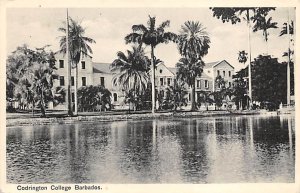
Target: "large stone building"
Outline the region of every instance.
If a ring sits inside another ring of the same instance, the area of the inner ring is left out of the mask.
[[[113,84],[113,79],[116,74],[110,70],[110,63],[96,63],[92,61],[92,57],[88,55],[83,55],[80,61],[78,68],[78,89],[82,86],[97,85],[101,85],[108,89],[112,94],[112,102],[113,108],[118,109],[127,109],[128,105],[124,103],[125,95],[120,89],[116,88]],[[200,91],[208,91],[213,92],[218,90],[221,88],[215,82],[215,78],[219,76],[223,77],[227,85],[225,86],[230,87],[233,81],[232,76],[234,73],[234,67],[225,60],[219,62],[207,63],[204,68],[201,77],[197,78],[195,83],[196,89],[196,93]],[[173,86],[176,78],[176,68],[169,68],[164,65],[164,63],[159,63],[156,69],[155,76],[156,90],[161,92],[165,90],[169,86]],[[54,82],[54,86],[61,86],[67,90],[67,69],[66,67],[67,63],[65,58],[63,54],[56,54],[56,65],[57,69],[56,72],[59,76],[59,79]],[[74,69],[72,69],[71,74],[72,83],[71,86],[72,98],[72,102],[74,102]],[[62,110],[67,108],[65,103],[61,104],[53,108]],[[190,91],[187,97],[189,102],[191,97],[190,98],[191,89],[187,87]],[[196,95],[196,101],[197,99],[197,93]]]
[[[195,82],[196,100],[197,102],[198,93],[201,91],[212,92],[220,90],[222,88],[216,82],[215,84],[215,80],[217,76],[221,76],[224,80],[226,84],[225,86],[227,87],[231,87],[233,83],[233,79],[232,76],[234,73],[234,67],[227,62],[226,60],[221,60],[223,61],[209,63],[205,64],[202,75],[199,77],[197,77]],[[163,97],[164,96],[163,92],[168,86],[172,86],[176,77],[176,68],[168,68],[162,63],[160,63],[157,67],[155,74],[156,76],[156,86],[157,90],[161,92]],[[192,89],[187,86],[189,93],[187,97],[189,104],[191,97],[191,90]]]
[[[80,61],[78,65],[78,88],[84,86],[93,85],[93,77],[94,75],[93,70],[93,66],[92,57],[88,55],[84,54],[83,53]],[[59,79],[54,81],[54,87],[60,86],[67,90],[68,81],[67,78],[67,70],[68,72],[67,64],[68,66],[67,61],[65,55],[61,53],[57,53],[55,54],[56,62],[56,69],[57,67],[56,73],[59,77],[57,78]],[[75,71],[72,67],[71,72],[71,92],[72,94],[71,98],[73,104],[74,102],[74,87],[75,81],[74,77]],[[55,107],[55,109],[63,110],[66,109],[66,104],[63,103]],[[50,105],[51,109],[52,105]]]

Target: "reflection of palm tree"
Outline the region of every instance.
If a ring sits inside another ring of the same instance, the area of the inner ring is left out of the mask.
[[[77,99],[78,77],[78,64],[83,54],[85,55],[93,53],[91,47],[87,44],[92,43],[97,43],[92,39],[88,37],[84,36],[85,32],[85,29],[76,21],[71,18],[70,17],[69,32],[69,47],[70,57],[72,64],[72,65],[75,69],[75,74],[74,78],[75,82],[74,86],[75,110],[74,114],[77,115]],[[67,40],[66,36],[61,36],[60,43],[60,51],[61,53],[66,54],[67,50]],[[66,34],[67,32],[66,28],[62,27],[61,26],[58,30]]]
[[[131,42],[140,44],[140,46],[143,44],[152,46],[151,47],[151,51],[152,73],[151,79],[152,85],[152,113],[154,113],[155,109],[155,100],[156,102],[155,95],[155,67],[154,63],[155,59],[154,53],[154,49],[158,44],[163,43],[167,43],[170,41],[175,41],[177,37],[176,34],[169,32],[165,32],[165,28],[169,26],[170,25],[170,21],[169,20],[162,22],[156,29],[156,18],[154,17],[149,16],[148,25],[147,27],[141,24],[139,25],[133,25],[132,27],[133,33],[131,33],[125,37],[126,44],[127,43],[131,43]]]
[[[133,47],[133,51],[127,50],[127,56],[122,52],[118,52],[117,54],[118,58],[113,61],[111,65],[111,68],[113,72],[117,72],[116,76],[113,79],[113,84],[118,87],[125,91],[127,91],[134,90],[135,94],[142,94],[145,90],[149,81],[149,77],[148,73],[150,62],[150,61],[147,56],[144,55],[144,50],[140,47]]]

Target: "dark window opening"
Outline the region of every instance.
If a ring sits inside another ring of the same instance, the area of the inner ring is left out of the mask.
[[[59,68],[64,68],[64,60],[59,60]]]
[[[74,77],[72,75],[71,80],[71,86],[74,86],[75,85],[74,81]]]
[[[168,78],[167,81],[168,86],[172,85],[171,84],[171,78]]]
[[[72,93],[71,98],[72,102],[76,101],[75,100],[75,93]]]
[[[60,76],[60,86],[64,86],[65,84],[64,80],[64,76]]]
[[[100,84],[101,86],[105,86],[105,81],[104,77],[100,77]]]
[[[86,77],[82,77],[82,86],[86,86]]]
[[[117,102],[118,97],[116,92],[115,94],[114,92],[113,96],[114,102]]]
[[[205,88],[208,88],[209,87],[208,82],[209,81],[205,80]]]
[[[201,88],[201,80],[197,80],[197,88]]]
[[[81,61],[82,69],[85,69],[85,61]]]

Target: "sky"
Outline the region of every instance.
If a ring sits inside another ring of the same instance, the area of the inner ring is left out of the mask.
[[[111,63],[116,57],[116,53],[120,51],[124,52],[132,47],[130,44],[125,44],[124,37],[128,34],[132,32],[131,25],[140,24],[147,25],[148,15],[156,17],[157,26],[165,20],[170,20],[170,26],[165,30],[179,34],[181,26],[186,20],[199,21],[206,29],[209,35],[211,42],[208,54],[202,58],[206,63],[211,62],[226,60],[238,70],[244,66],[244,64],[240,64],[237,59],[239,51],[244,50],[248,51],[248,30],[245,20],[233,26],[231,23],[224,23],[220,20],[214,17],[212,11],[208,8],[68,8],[69,16],[78,21],[85,29],[85,35],[95,40],[97,44],[91,44],[93,61],[98,62]],[[59,49],[59,37],[64,35],[56,29],[63,26],[62,22],[66,20],[66,8],[7,8],[7,24],[6,28],[7,52],[9,54],[19,46],[26,44],[31,48],[42,47],[49,44],[51,50],[56,51]],[[279,29],[269,29],[269,42],[265,42],[261,30],[255,33],[251,33],[251,38],[252,59],[261,54],[267,53],[279,59],[279,61],[284,61],[287,59],[282,57],[282,53],[288,49],[288,41],[287,37],[279,37],[279,33],[283,25],[288,19],[288,8],[278,8],[269,14],[278,24]],[[158,45],[155,49],[155,56],[163,61],[167,67],[174,67],[180,58],[176,44],[171,43]],[[290,9],[290,17],[295,18],[294,9]],[[150,57],[150,48],[146,48],[146,52]]]

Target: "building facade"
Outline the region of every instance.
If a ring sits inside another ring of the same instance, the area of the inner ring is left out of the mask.
[[[108,89],[112,94],[111,98],[113,109],[128,109],[128,105],[124,103],[125,97],[125,93],[118,88],[113,84],[113,80],[117,73],[111,71],[109,63],[97,63],[92,61],[92,57],[88,55],[83,55],[78,65],[78,88],[84,86],[95,85],[93,86],[101,85]],[[234,73],[234,67],[225,60],[219,62],[207,63],[204,68],[201,76],[196,78],[195,84],[196,94],[196,102],[199,91],[211,92],[218,91],[221,87],[215,83],[216,76],[221,76],[226,81],[226,87],[232,86],[233,80],[232,76]],[[159,63],[155,71],[155,79],[156,91],[159,92],[160,96],[164,97],[166,90],[169,86],[173,86],[176,80],[176,68],[172,68],[166,67],[164,63]],[[54,87],[60,86],[67,90],[67,62],[63,54],[59,53],[55,55],[56,59],[56,72],[59,76],[58,80],[54,80]],[[71,74],[71,85],[72,101],[74,104],[74,70],[72,67]],[[67,110],[66,102],[53,108],[53,104],[48,107],[59,110]],[[191,96],[191,88],[186,87],[189,92],[187,96],[188,101],[190,102]]]
[[[80,61],[77,65],[78,65],[78,88],[85,86],[94,85],[93,78],[94,74],[93,72],[93,68],[92,57],[88,55],[84,54],[82,54]],[[68,83],[67,72],[68,74],[67,61],[65,55],[61,53],[56,53],[55,55],[56,63],[55,65],[57,69],[56,68],[55,72],[58,76],[58,80],[54,80],[54,87],[59,87],[57,86],[63,87],[66,91],[67,89]],[[75,78],[74,79],[75,73],[75,69],[71,67],[71,98],[73,105],[71,106],[74,106],[74,102],[75,98],[74,92]],[[53,108],[57,110],[65,110],[67,107],[66,102],[63,103],[54,107],[50,102],[49,107],[51,109]],[[65,101],[67,100],[67,96],[66,95]]]
[[[195,100],[199,97],[200,92],[213,92],[221,90],[221,85],[219,85],[215,82],[216,76],[220,76],[224,79],[226,87],[230,87],[233,85],[233,81],[234,67],[225,60],[221,60],[223,61],[209,63],[205,64],[202,75],[196,78],[195,83],[195,89],[196,93]],[[165,89],[169,86],[173,86],[174,82],[176,79],[176,68],[168,68],[161,62],[157,67],[155,74],[156,76],[156,87],[159,92],[163,97]],[[190,92],[187,96],[188,102],[188,106],[190,105],[191,95],[191,88],[186,85],[186,89]]]

